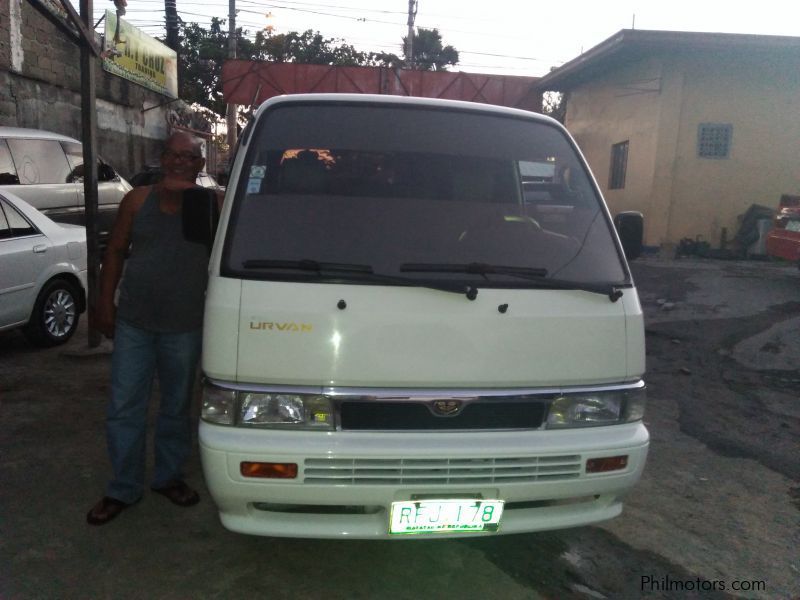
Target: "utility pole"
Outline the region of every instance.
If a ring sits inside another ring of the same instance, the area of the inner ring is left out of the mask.
[[[409,0],[408,9],[408,32],[406,42],[406,48],[405,52],[408,66],[413,69],[414,67],[414,51],[413,47],[414,27],[415,19],[417,12],[418,5],[417,0]]]
[[[232,154],[237,140],[237,105],[230,103],[227,106],[226,120],[227,126],[227,141],[229,149],[228,156],[228,169],[230,169],[230,162],[233,158]],[[235,21],[236,17],[235,6],[235,0],[229,0],[229,22],[228,59],[235,59],[237,54],[236,49],[236,32]]]
[[[177,13],[176,0],[165,0],[165,13],[166,45],[173,50],[177,52],[179,51],[178,31],[178,17]]]
[[[88,38],[81,41],[80,50],[82,133],[85,221],[87,240],[88,313],[92,316],[97,303],[100,259],[97,231],[98,192],[97,183],[98,171],[96,153],[97,140],[95,55],[92,50],[93,39]],[[80,0],[80,20],[90,36],[92,31],[93,0]],[[88,334],[88,344],[90,348],[98,348],[102,339],[100,333],[93,327],[90,319]]]
[[[177,62],[177,74],[178,88],[180,91],[181,81],[181,56],[179,42],[178,15],[177,13],[176,0],[164,0],[165,10],[166,45],[176,52]]]

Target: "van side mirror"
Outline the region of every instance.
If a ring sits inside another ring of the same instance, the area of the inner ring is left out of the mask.
[[[183,191],[182,208],[182,226],[184,238],[188,241],[205,245],[210,250],[213,244],[219,219],[219,210],[216,193],[211,189],[199,187],[195,187]]]
[[[637,258],[641,255],[643,244],[643,217],[642,213],[634,211],[625,211],[617,214],[614,218],[614,224],[619,236],[625,255],[628,260],[633,260]]]

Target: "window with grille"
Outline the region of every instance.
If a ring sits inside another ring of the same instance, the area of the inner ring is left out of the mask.
[[[728,158],[730,154],[730,149],[732,138],[732,124],[701,123],[698,129],[698,156],[702,158]]]
[[[623,189],[625,186],[629,141],[625,141],[612,145],[611,156],[611,164],[609,182],[609,189]]]

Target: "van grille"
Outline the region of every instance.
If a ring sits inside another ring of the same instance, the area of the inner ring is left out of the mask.
[[[465,402],[456,414],[449,416],[436,415],[433,409],[434,401],[404,401],[398,402],[373,400],[361,401],[345,401],[340,404],[341,430],[407,431],[412,430],[486,430],[509,429],[538,429],[542,424],[545,414],[546,404],[541,397],[535,400],[525,399],[512,401],[496,399]]]
[[[419,485],[525,483],[574,479],[581,475],[582,459],[580,455],[559,456],[538,456],[503,458],[398,459],[305,459],[304,464],[304,483],[328,485]]]

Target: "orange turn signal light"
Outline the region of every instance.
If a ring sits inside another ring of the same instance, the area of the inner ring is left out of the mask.
[[[277,463],[255,462],[240,462],[240,472],[243,477],[264,478],[293,479],[297,477],[298,471],[298,466],[294,463]]]
[[[628,464],[628,456],[626,455],[619,456],[588,459],[586,465],[586,473],[595,473],[606,472],[625,469]]]

